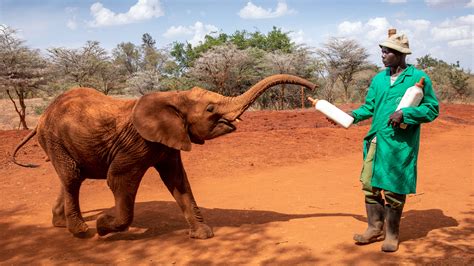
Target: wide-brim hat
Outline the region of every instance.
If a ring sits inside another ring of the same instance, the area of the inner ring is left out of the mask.
[[[386,47],[400,52],[404,54],[410,54],[412,53],[409,47],[409,44],[408,39],[405,34],[392,34],[388,39],[378,45],[381,47]]]

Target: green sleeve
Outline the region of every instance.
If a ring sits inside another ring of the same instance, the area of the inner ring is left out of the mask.
[[[365,103],[357,109],[353,110],[352,114],[354,118],[354,124],[367,119],[373,116],[374,109],[375,105],[375,94],[376,96],[375,90],[375,86],[373,86],[374,83],[372,82],[368,90],[367,97],[366,95]]]
[[[411,125],[423,123],[430,122],[437,118],[439,114],[439,104],[434,91],[432,87],[432,82],[426,74],[424,79],[426,79],[424,89],[424,95],[422,100],[419,106],[402,108],[403,116],[403,123]]]

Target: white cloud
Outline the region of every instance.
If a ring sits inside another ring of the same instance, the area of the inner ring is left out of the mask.
[[[338,33],[343,35],[356,34],[360,33],[362,31],[363,25],[361,21],[353,22],[345,21],[338,25]]]
[[[284,2],[279,2],[274,12],[272,9],[265,9],[262,7],[254,5],[253,3],[249,1],[245,7],[240,10],[238,14],[241,18],[246,19],[264,19],[281,17],[282,16],[296,13],[296,11],[288,8],[287,4]]]
[[[431,33],[434,39],[434,40],[443,41],[450,41],[458,39],[465,39],[470,37],[474,37],[472,35],[472,31],[469,26],[456,26],[454,27],[436,27],[432,29]]]
[[[474,24],[474,15],[469,15],[465,16],[458,17],[454,19],[448,19],[441,23],[439,26],[435,27],[431,30],[431,34],[434,40],[439,41],[447,41],[450,47],[470,46],[472,47],[474,37],[474,33],[472,25]]]
[[[405,3],[408,1],[406,0],[382,0],[382,2],[389,2],[387,3],[394,4]]]
[[[428,6],[433,7],[450,7],[461,6],[467,4],[468,4],[469,0],[425,0],[425,2]]]
[[[367,49],[367,50],[370,55],[369,60],[375,63],[381,63],[380,56],[379,48],[378,44],[387,38],[387,32],[391,25],[388,20],[384,17],[377,17],[369,19],[365,22],[361,21],[349,22],[351,21],[344,21],[340,23],[337,27],[337,36],[356,40],[360,45]]]
[[[178,37],[186,35],[192,35],[193,32],[190,27],[180,26],[171,26],[163,35],[164,37],[169,39]]]
[[[396,20],[397,24],[400,25],[404,25],[402,26],[409,28],[405,31],[420,33],[419,32],[427,31],[430,28],[431,24],[431,22],[427,20],[422,19],[418,19],[412,20],[414,19],[409,19],[407,20]]]
[[[163,11],[159,0],[138,0],[138,2],[129,9],[127,13],[115,13],[109,9],[105,7],[99,2],[94,3],[90,8],[92,16],[94,17],[94,21],[90,21],[89,25],[93,27],[97,27],[119,25],[128,24],[159,17],[164,15],[164,11]]]
[[[68,24],[66,24],[69,29],[73,30],[77,29],[77,25],[78,26],[75,18],[71,19],[69,19],[67,23]]]
[[[386,38],[387,34],[387,30],[391,27],[387,19],[383,17],[377,17],[372,19],[371,19],[367,22],[365,26],[367,35],[367,38],[371,41],[379,41]]]
[[[390,24],[386,18],[382,17],[378,17],[370,19],[365,23],[358,21],[354,22],[344,21],[338,25],[338,34],[347,37],[353,37],[363,33],[363,38],[371,42],[376,41],[380,41],[386,37],[388,28],[390,28]]]
[[[474,40],[471,38],[467,38],[469,39],[463,39],[459,40],[449,41],[448,44],[451,47],[456,47],[467,46],[471,46],[471,48],[474,44]]]
[[[78,9],[74,7],[66,7],[66,9],[65,10],[69,17],[70,17],[67,22],[66,25],[69,29],[73,30],[77,29],[78,25],[76,15]]]
[[[307,40],[306,38],[303,30],[298,30],[297,32],[293,31],[289,32],[288,36],[294,43],[298,45],[301,44],[306,44],[312,41]]]
[[[217,27],[213,25],[207,24],[206,25],[199,21],[197,21],[194,25],[190,26],[172,26],[162,35],[166,38],[170,39],[182,37],[187,38],[189,43],[194,46],[198,45],[199,43],[203,41],[205,36],[214,32],[218,31]]]
[[[472,13],[471,15],[463,16],[459,17],[456,22],[459,23],[470,25],[474,25],[474,16]]]
[[[474,8],[474,0],[470,0],[465,6],[465,7],[470,8]]]

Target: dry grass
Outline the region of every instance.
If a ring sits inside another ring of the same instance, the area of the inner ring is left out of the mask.
[[[10,99],[0,99],[0,130],[6,130],[17,129],[19,128],[20,120],[18,115],[13,104]],[[29,128],[33,128],[35,126],[40,115],[37,112],[44,109],[50,101],[49,99],[37,98],[25,100],[27,116],[26,114],[26,121]],[[17,104],[18,107],[18,101]]]
[[[14,106],[10,99],[0,99],[0,130],[7,130],[18,129],[20,124],[20,120],[18,115],[15,110]],[[27,99],[25,100],[26,108],[27,113],[26,118],[27,125],[30,129],[35,127],[38,119],[42,113],[53,99],[54,97],[48,98],[39,98]],[[111,97],[124,98],[135,98],[131,95],[114,95]],[[16,100],[18,106],[18,101]]]

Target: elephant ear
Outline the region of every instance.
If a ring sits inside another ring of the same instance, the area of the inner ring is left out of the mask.
[[[140,98],[135,105],[132,112],[132,123],[140,135],[145,139],[152,142],[157,142],[178,150],[191,151],[191,141],[187,131],[187,125],[182,114],[176,106],[177,97],[177,93],[172,94],[166,93],[151,93]]]

